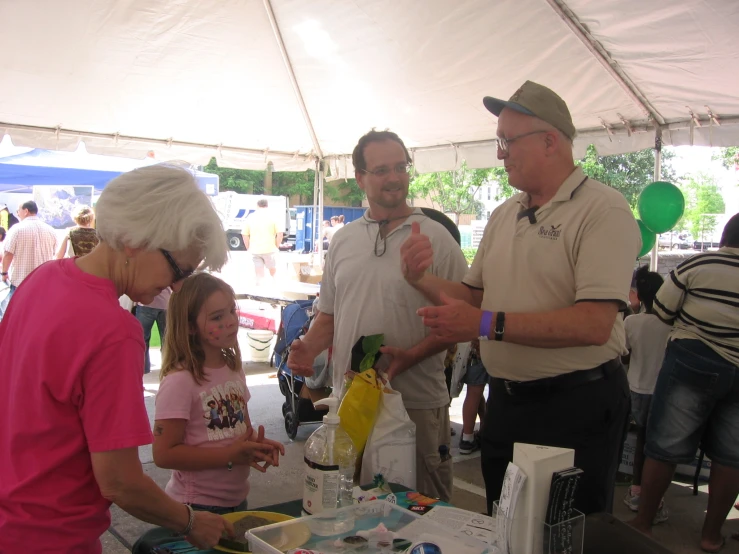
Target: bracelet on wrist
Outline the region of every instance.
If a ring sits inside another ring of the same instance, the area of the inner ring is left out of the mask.
[[[192,531],[194,523],[195,517],[195,512],[193,508],[188,504],[184,504],[188,510],[189,518],[186,528],[180,533],[184,536],[188,536]]]

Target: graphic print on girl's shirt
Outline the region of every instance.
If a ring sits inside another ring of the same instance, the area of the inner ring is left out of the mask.
[[[216,441],[238,436],[248,432],[244,417],[245,395],[245,388],[243,384],[237,381],[228,381],[224,383],[202,391],[199,394],[202,404],[204,424],[207,428],[207,436],[209,441]]]

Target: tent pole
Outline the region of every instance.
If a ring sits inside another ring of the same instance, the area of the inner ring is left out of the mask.
[[[655,155],[654,181],[659,181],[661,178],[662,145],[662,136],[661,129],[657,126],[655,137],[655,147],[654,145]],[[659,238],[658,236],[651,254],[650,266],[650,270],[654,272],[658,271],[658,260],[659,256],[658,252],[659,248]]]
[[[281,54],[294,92],[302,113],[313,144],[314,150],[320,160],[324,157],[301,91],[293,68],[282,37],[281,32],[272,8],[270,0],[263,0],[264,6],[273,31],[274,36]]]
[[[316,224],[315,228],[316,234],[316,242],[317,248],[315,249],[318,259],[317,267],[323,268],[323,240],[322,236],[323,226],[323,219],[324,201],[325,163],[323,160],[319,160],[317,169],[318,185],[318,195],[317,200],[318,208],[315,212],[316,218]]]
[[[311,267],[313,264],[313,253],[315,250],[315,234],[316,216],[318,208],[318,199],[320,187],[319,186],[319,173],[320,161],[317,159],[315,163],[314,176],[313,208],[311,222],[311,244],[310,253]]]

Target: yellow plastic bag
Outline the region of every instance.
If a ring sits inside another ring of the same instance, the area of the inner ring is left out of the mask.
[[[349,434],[358,452],[362,452],[373,427],[378,410],[383,386],[378,382],[374,368],[360,373],[356,374],[342,401],[338,411],[341,421],[341,427]]]

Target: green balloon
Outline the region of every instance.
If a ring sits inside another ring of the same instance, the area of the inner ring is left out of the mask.
[[[655,234],[662,234],[672,229],[683,215],[685,206],[684,196],[678,187],[670,183],[658,181],[650,184],[640,194],[638,200],[638,213],[644,224]]]
[[[637,219],[637,221],[641,235],[642,242],[642,246],[637,258],[640,258],[650,252],[654,246],[656,241],[656,234],[647,227],[642,220]]]

